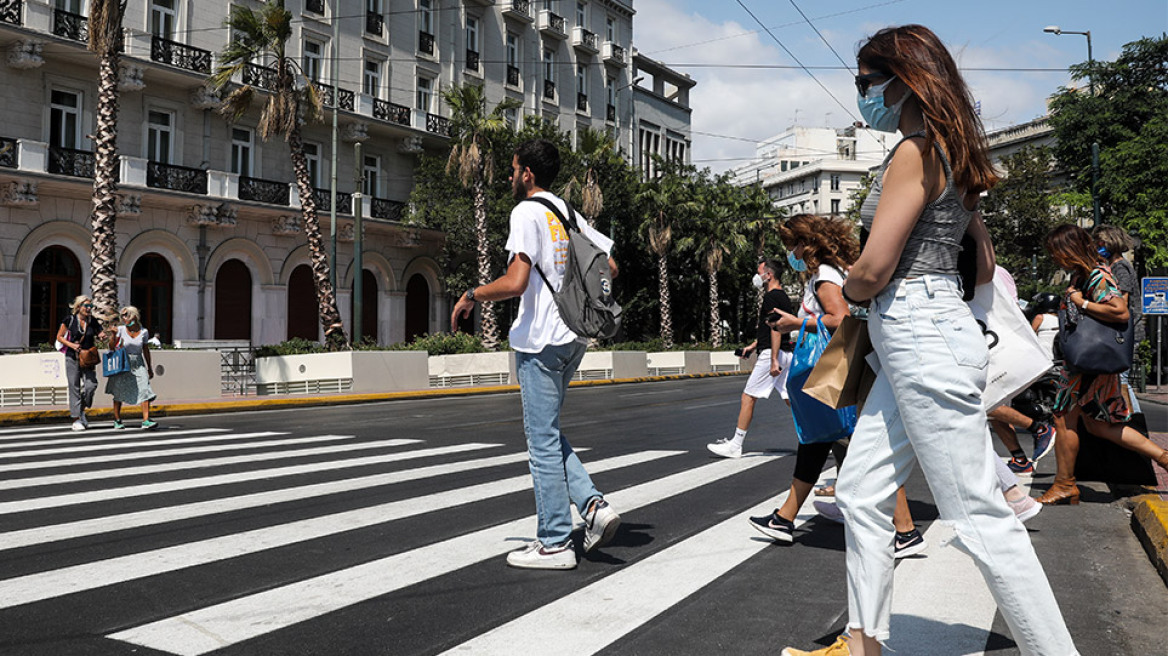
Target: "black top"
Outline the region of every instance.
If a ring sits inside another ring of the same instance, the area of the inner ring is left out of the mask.
[[[77,315],[71,315],[62,323],[66,328],[66,336],[69,341],[78,343],[82,349],[91,348],[95,345],[95,341],[102,331],[102,327],[99,320],[91,316],[86,324],[84,332],[81,329],[81,321]],[[78,354],[72,349],[66,349],[65,356],[76,358]],[[76,338],[80,335],[80,339]]]
[[[756,336],[757,342],[757,350],[760,351],[771,348],[771,328],[766,322],[766,318],[773,310],[778,309],[791,314],[796,314],[796,308],[786,293],[781,289],[766,291],[763,297]],[[792,346],[789,335],[783,334],[780,349],[783,350],[791,350]]]

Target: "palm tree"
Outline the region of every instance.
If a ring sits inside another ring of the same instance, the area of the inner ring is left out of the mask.
[[[319,315],[330,348],[344,348],[347,341],[336,302],[335,291],[330,281],[330,266],[318,218],[315,198],[301,136],[302,113],[310,120],[318,120],[322,111],[319,91],[294,59],[287,55],[286,46],[292,34],[292,14],[284,8],[283,0],[270,0],[256,10],[233,4],[226,25],[234,36],[223,49],[219,65],[208,80],[215,91],[222,91],[231,85],[232,77],[254,61],[265,59],[272,62],[271,83],[261,111],[258,127],[260,137],[266,141],[273,136],[280,136],[288,143],[304,221],[313,274],[316,280]],[[255,88],[246,84],[232,89],[223,102],[219,112],[235,121],[248,111],[256,94]],[[297,84],[298,76],[308,81],[303,86]]]
[[[102,321],[111,321],[118,316],[118,293],[116,279],[116,240],[115,236],[118,153],[117,148],[117,124],[119,104],[118,81],[123,18],[127,0],[92,0],[89,21],[88,49],[96,54],[99,60],[99,77],[95,139],[95,165],[92,204],[91,287],[96,308],[95,313]]]
[[[693,213],[697,207],[692,198],[692,187],[687,183],[686,174],[692,174],[692,168],[658,159],[658,170],[662,172],[659,177],[645,182],[637,193],[636,200],[641,207],[644,218],[639,229],[647,240],[651,252],[657,257],[660,323],[661,338],[665,349],[671,349],[674,345],[670,294],[668,260],[673,244],[673,228],[681,220]]]
[[[506,111],[520,107],[521,103],[515,99],[505,98],[488,113],[483,88],[472,84],[452,86],[441,93],[450,111],[450,132],[451,148],[446,168],[448,175],[456,171],[461,184],[472,191],[474,212],[479,286],[491,281],[490,255],[487,225],[487,187],[494,180],[493,147],[496,139],[511,129],[505,118]],[[495,316],[493,303],[482,302],[480,327],[483,345],[489,350],[493,350],[499,345],[499,327]]]
[[[599,167],[611,162],[611,158],[620,158],[616,153],[616,144],[610,136],[602,131],[587,127],[578,132],[579,143],[577,151],[581,157],[584,170],[583,181],[574,176],[566,183],[560,195],[565,199],[572,199],[576,191],[579,189],[581,202],[579,209],[588,218],[593,220],[602,212],[604,200],[602,191],[597,180],[597,171]]]
[[[697,228],[678,243],[681,250],[692,250],[698,254],[708,281],[709,297],[710,342],[714,349],[721,347],[722,339],[719,290],[717,276],[727,256],[747,247],[748,243],[737,218],[738,204],[735,197],[737,190],[723,177],[719,177],[710,185],[699,185],[699,201],[702,211]]]
[[[771,239],[777,237],[779,224],[786,213],[785,209],[775,208],[768,194],[760,185],[751,185],[740,189],[739,214],[749,217],[741,220],[741,230],[754,245],[755,262],[759,262],[767,253],[767,248]],[[755,308],[760,309],[766,288],[757,290]]]

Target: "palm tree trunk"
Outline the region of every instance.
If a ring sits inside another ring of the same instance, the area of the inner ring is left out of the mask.
[[[99,57],[99,80],[95,137],[95,168],[92,201],[91,287],[95,308],[94,314],[104,323],[117,319],[119,306],[116,278],[116,202],[118,157],[117,150],[117,123],[119,104],[118,86],[119,54],[112,48]]]
[[[487,221],[485,182],[481,170],[474,183],[473,188],[476,242],[477,246],[478,285],[485,285],[491,281],[491,277]],[[481,303],[480,325],[483,346],[490,351],[495,351],[499,344],[499,330],[495,313],[494,303],[485,301]]]
[[[673,348],[673,332],[671,314],[671,307],[667,260],[667,254],[660,254],[658,258],[660,322],[663,347],[667,350]]]
[[[347,347],[347,340],[337,305],[335,291],[330,281],[330,265],[318,218],[316,204],[300,132],[298,128],[290,132],[288,141],[308,243],[313,274],[316,280],[319,319],[324,331],[326,344],[333,350]]]
[[[719,295],[717,279],[717,271],[715,270],[708,273],[709,285],[710,321],[710,336],[711,346],[716,349],[721,347],[722,341],[722,336],[719,307]]]

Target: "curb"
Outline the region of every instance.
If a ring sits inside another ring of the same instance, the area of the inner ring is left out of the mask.
[[[1145,495],[1133,499],[1134,507],[1132,517],[1133,530],[1144,547],[1153,565],[1164,581],[1168,586],[1168,502],[1155,495]]]
[[[385,393],[357,394],[341,394],[329,396],[310,396],[290,398],[264,399],[257,397],[241,400],[161,404],[151,406],[151,416],[170,417],[196,414],[234,412],[355,404],[401,400],[510,393],[519,391],[519,385],[494,386],[432,389]],[[569,387],[589,387],[607,385],[696,379],[746,375],[750,371],[737,371],[595,380],[572,381]],[[54,409],[0,413],[0,426],[41,423],[68,420],[70,416],[68,409]],[[88,410],[87,417],[105,419],[112,418],[112,407]],[[136,408],[126,407],[132,416]]]

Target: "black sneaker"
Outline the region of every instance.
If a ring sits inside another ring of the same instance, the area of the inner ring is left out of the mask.
[[[751,525],[760,532],[777,541],[782,542],[789,543],[793,542],[793,532],[794,526],[793,522],[781,517],[777,510],[770,515],[749,518]]]
[[[900,559],[919,554],[927,548],[927,543],[920,532],[915,528],[908,532],[896,532],[894,543],[894,559]]]

